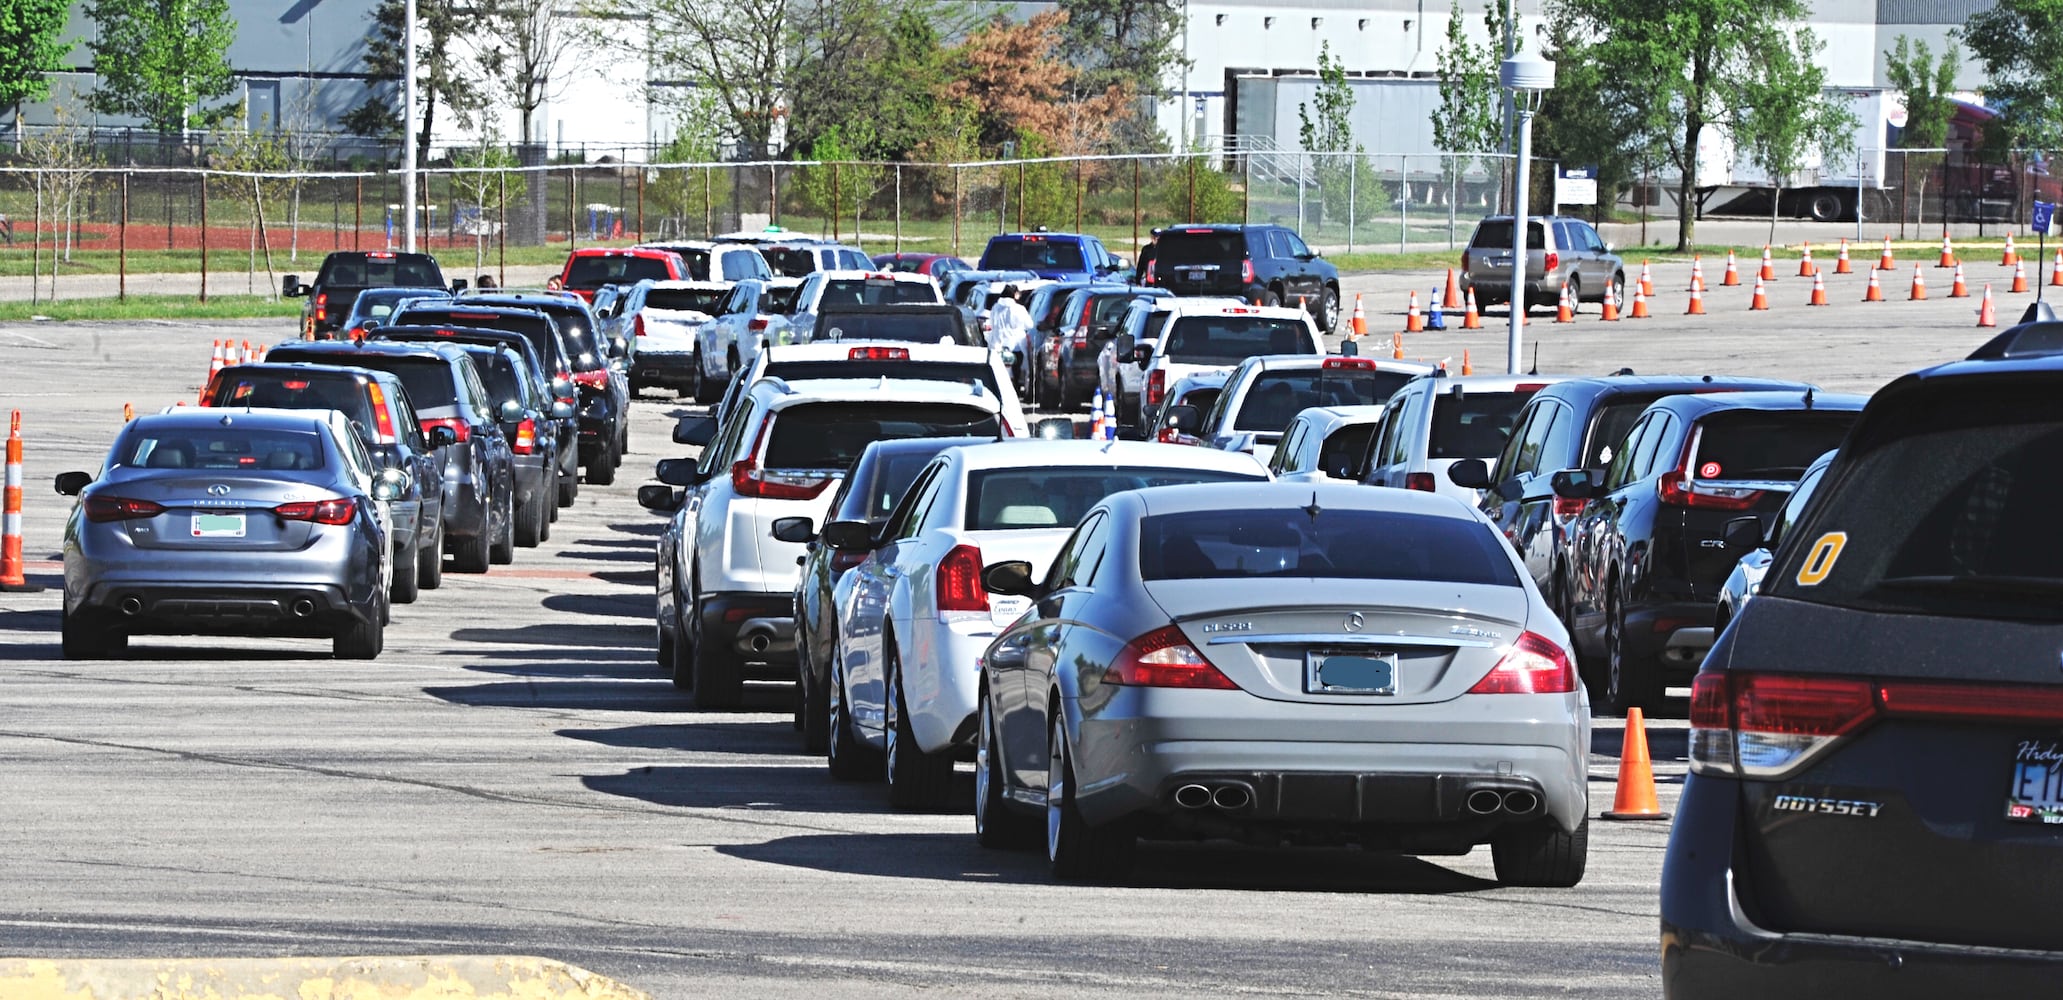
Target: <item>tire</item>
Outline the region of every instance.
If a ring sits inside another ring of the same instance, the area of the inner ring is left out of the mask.
[[[1586,871],[1588,822],[1587,815],[1573,832],[1564,832],[1551,819],[1528,825],[1507,828],[1494,834],[1491,845],[1494,870],[1498,882],[1510,886],[1568,888],[1577,886]]]
[[[979,696],[979,715],[975,771],[975,790],[973,810],[977,843],[986,848],[1003,850],[1028,848],[1037,844],[1039,831],[1034,820],[1012,810],[1004,793],[1006,786],[1000,757],[995,747],[993,718],[985,685]]]
[[[1336,332],[1340,316],[1340,294],[1336,287],[1327,286],[1320,296],[1319,311],[1315,318],[1317,325],[1322,333],[1330,335]]]
[[[419,554],[421,546],[420,530],[415,541],[405,552],[396,552],[394,559],[394,570],[389,591],[390,603],[409,604],[417,600],[420,588],[420,563]]]
[[[513,562],[515,547],[515,514],[513,494],[511,493],[500,518],[500,527],[494,534],[489,545],[489,562],[494,565],[506,565]]]
[[[1605,627],[1605,678],[1604,707],[1614,715],[1624,715],[1629,709],[1639,707],[1645,712],[1651,712],[1660,700],[1663,690],[1659,673],[1654,665],[1635,662],[1627,657],[1624,647],[1625,625],[1623,608],[1617,595],[1616,581],[1609,587]]]
[[[428,545],[419,545],[417,556],[417,581],[419,590],[434,590],[441,586],[444,552],[443,553],[444,531],[440,516],[436,532]]]
[[[577,498],[579,482],[577,463],[570,475],[562,469],[557,488],[556,506],[560,508],[571,506]]]
[[[1579,277],[1573,274],[1566,281],[1573,312],[1580,312],[1580,306],[1583,301],[1581,289],[1581,282]]]
[[[824,694],[811,679],[814,672],[806,643],[798,636],[798,698],[804,749],[805,754],[825,754],[828,749],[829,721],[823,700]]]
[[[1814,192],[1807,200],[1807,213],[1813,221],[1825,223],[1841,221],[1850,214],[1850,197],[1834,191],[1822,189]]]
[[[1048,742],[1048,779],[1046,829],[1047,856],[1053,877],[1065,881],[1098,883],[1116,881],[1129,874],[1136,849],[1136,836],[1121,823],[1092,828],[1082,817],[1075,803],[1076,780],[1063,724],[1057,705],[1051,714]]]
[[[1616,306],[1623,311],[1630,307],[1625,297],[1626,278],[1623,271],[1614,272],[1610,285],[1612,296]]]
[[[673,635],[663,628],[655,628],[657,640],[657,647],[655,657],[655,663],[662,671],[671,672],[676,654],[676,643]]]
[[[368,660],[376,658],[383,649],[384,641],[384,617],[387,603],[382,600],[380,607],[365,621],[354,621],[344,627],[333,639],[333,658]]]
[[[539,545],[547,532],[543,498],[532,493],[519,499],[516,506],[514,544],[519,547],[533,548]]]
[[[472,536],[454,540],[451,551],[453,570],[463,573],[486,573],[490,564],[489,539],[484,533]]]
[[[830,774],[835,780],[849,782],[869,779],[879,774],[882,764],[879,754],[858,740],[853,733],[851,718],[845,704],[842,670],[835,653],[830,665],[824,699],[827,728],[826,764]]]
[[[128,635],[109,628],[89,627],[76,622],[61,607],[61,652],[65,660],[108,659],[119,657],[127,651]]]
[[[615,462],[619,467],[629,450],[629,423],[627,407],[625,411],[619,418],[619,432],[614,453]]]
[[[592,485],[605,486],[613,484],[618,460],[615,454],[615,442],[611,440],[602,446],[601,453],[596,456],[596,460],[586,466],[586,481]]]
[[[732,710],[740,706],[743,693],[742,663],[736,655],[698,634],[692,652],[692,675],[697,707],[704,710]]]
[[[1268,289],[1263,291],[1260,297],[1262,306],[1269,307],[1277,307],[1281,305],[1281,297],[1274,289]]]
[[[900,809],[934,811],[942,810],[950,798],[954,776],[952,752],[928,753],[916,743],[904,697],[899,654],[891,644],[886,670],[890,688],[885,701],[889,714],[886,724],[886,769],[890,805]]]
[[[723,393],[716,381],[707,377],[698,367],[692,394],[697,403],[714,404]]]
[[[673,685],[677,690],[692,691],[694,687],[694,638],[680,618],[679,606],[676,602],[675,636],[671,646],[671,657],[666,667]]]

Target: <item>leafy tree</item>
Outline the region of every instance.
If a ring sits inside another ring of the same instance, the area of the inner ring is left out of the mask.
[[[690,232],[706,236],[715,234],[714,208],[719,181],[710,167],[664,167],[652,169],[646,188],[646,201],[660,212],[660,238],[685,238]],[[721,127],[714,95],[704,92],[686,109],[675,137],[658,155],[660,163],[710,163],[717,160]],[[690,218],[700,221],[691,225]]]
[[[1774,240],[1784,180],[1802,169],[1806,157],[1815,151],[1830,159],[1838,159],[1848,148],[1857,121],[1845,106],[1824,97],[1825,70],[1813,60],[1824,45],[1807,28],[1792,33],[1777,31],[1750,52],[1756,70],[1741,81],[1742,108],[1737,114],[1733,134],[1738,145],[1772,180],[1770,240]]]
[[[790,61],[787,49],[793,27],[793,0],[591,0],[594,12],[648,20],[655,76],[692,81],[690,90],[713,96],[724,123],[724,133],[737,140],[742,154],[752,159],[770,154],[775,123],[785,110],[783,81]],[[697,101],[694,95],[683,98],[678,87],[654,91],[661,101]]]
[[[475,236],[475,272],[485,270],[487,238],[504,226],[507,208],[524,192],[521,187],[511,194],[509,181],[511,170],[519,165],[517,157],[490,128],[482,135],[478,144],[452,149],[450,155],[451,165],[463,171],[450,175],[454,220],[462,223],[461,230]],[[476,212],[469,221],[463,215]]]
[[[851,153],[865,159],[904,159],[938,129],[946,75],[946,54],[940,35],[960,32],[966,15],[959,5],[922,0],[897,4],[889,0],[798,0],[798,13],[791,23],[791,62],[786,72],[790,117],[785,139],[790,149],[810,148],[825,132],[843,127],[842,142],[855,143]],[[869,131],[864,140],[849,125],[865,121]]]
[[[1137,95],[1164,94],[1168,77],[1181,69],[1185,61],[1178,48],[1186,7],[1184,0],[1058,0],[1055,7],[1067,15],[1060,49],[1068,63],[1081,68],[1084,89],[1094,92],[1116,87]],[[1162,151],[1168,146],[1155,121],[1136,106],[1115,125],[1113,140],[1118,149],[1135,152]]]
[[[536,115],[539,108],[564,88],[565,76],[576,70],[581,49],[575,37],[577,15],[558,0],[493,0],[479,9],[492,41],[484,54],[483,65],[489,78],[496,81],[518,116],[518,139],[525,147],[536,141]]]
[[[21,103],[48,99],[50,92],[48,74],[61,68],[67,47],[61,39],[68,15],[67,0],[10,0],[0,7],[0,106],[13,106],[16,111],[16,132],[21,134]]]
[[[950,55],[949,81],[942,94],[949,102],[964,103],[971,115],[978,143],[991,147],[1016,140],[1021,130],[1041,137],[1053,155],[1073,156],[1097,152],[1107,147],[1117,122],[1133,108],[1133,94],[1118,84],[1097,92],[1058,52],[1067,13],[1049,10],[1020,23],[1000,17],[972,33]]]
[[[467,30],[454,0],[418,0],[417,100],[421,118],[417,130],[419,165],[427,163],[439,105],[450,111],[460,127],[471,125],[488,102],[480,75],[481,67],[457,56],[454,40]],[[403,43],[404,0],[381,0],[372,13],[373,30],[367,41],[363,64],[369,76],[382,81],[399,81],[404,70]],[[381,85],[363,103],[344,115],[339,124],[354,134],[390,140],[400,140],[404,126],[402,114],[397,112],[398,96]]]
[[[1961,60],[1960,49],[1953,40],[1949,41],[1937,62],[1925,40],[1912,41],[1902,34],[1897,37],[1893,49],[1886,52],[1886,76],[1892,86],[1904,94],[1906,109],[1906,123],[1901,133],[1900,146],[1909,149],[1944,149],[1956,105],[1951,97]],[[1944,158],[1942,153],[1907,153],[1909,165],[1919,165],[1920,221],[1924,224],[1925,190],[1928,180]]]
[[[1497,149],[1501,124],[1501,112],[1496,41],[1477,45],[1468,37],[1459,0],[1454,0],[1443,45],[1436,53],[1440,107],[1433,123],[1435,146],[1449,154],[1480,153]],[[1466,165],[1459,157],[1449,157],[1450,169],[1458,174]],[[1492,0],[1487,10],[1498,10],[1502,4]],[[1486,12],[1486,29],[1491,18]]]
[[[1388,200],[1386,190],[1365,158],[1365,147],[1353,140],[1350,116],[1356,100],[1346,79],[1343,62],[1331,56],[1328,42],[1322,45],[1319,61],[1319,83],[1312,101],[1298,103],[1300,141],[1306,153],[1325,154],[1313,158],[1324,217],[1343,221],[1358,214],[1361,204],[1380,205]]]
[[[800,169],[798,179],[790,187],[791,193],[800,199],[806,212],[836,224],[835,216],[850,211],[856,240],[866,204],[880,189],[886,168],[877,163],[863,161],[855,151],[874,142],[872,127],[862,120],[846,126],[835,126],[821,133],[810,146],[809,157],[820,164]]]
[[[1617,99],[1614,67],[1589,57],[1583,40],[1564,35],[1567,24],[1553,24],[1542,48],[1557,63],[1556,87],[1545,94],[1535,124],[1535,155],[1569,164],[1596,165],[1599,205],[1613,205],[1616,193],[1640,173],[1666,159],[1666,123],[1648,107],[1624,104]]]
[[[1981,63],[1990,81],[1985,90],[1986,101],[2001,112],[2000,117],[1987,125],[1984,136],[1986,151],[1996,157],[2014,148],[2063,149],[2063,0],[1998,0],[1993,6],[1970,17],[1960,35]]]
[[[233,106],[199,110],[200,104],[225,96],[233,89],[234,79],[225,54],[236,35],[236,23],[229,15],[228,0],[90,0],[85,10],[97,26],[96,37],[89,43],[100,83],[90,99],[93,110],[104,114],[135,115],[161,134],[184,134],[197,118],[203,121],[220,120]]]

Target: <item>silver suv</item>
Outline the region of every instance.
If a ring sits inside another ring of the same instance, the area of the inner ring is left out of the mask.
[[[1624,262],[1587,221],[1567,216],[1532,216],[1528,224],[1528,257],[1525,288],[1525,309],[1540,306],[1551,308],[1557,304],[1564,281],[1576,302],[1604,300],[1608,286],[1621,308],[1626,308]],[[1479,307],[1508,303],[1511,297],[1513,233],[1511,216],[1489,216],[1480,221],[1461,259],[1463,289],[1474,289]]]

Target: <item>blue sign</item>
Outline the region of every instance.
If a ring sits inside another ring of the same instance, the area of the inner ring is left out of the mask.
[[[2055,213],[2056,204],[2037,200],[2033,202],[2033,211],[2031,223],[2032,230],[2038,234],[2046,234],[2052,229]]]

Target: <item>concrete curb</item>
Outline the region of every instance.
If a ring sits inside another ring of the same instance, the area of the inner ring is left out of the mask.
[[[13,1000],[448,1000],[650,1000],[649,995],[613,980],[555,960],[526,956],[307,957],[252,959],[76,959],[0,958],[0,996]]]

